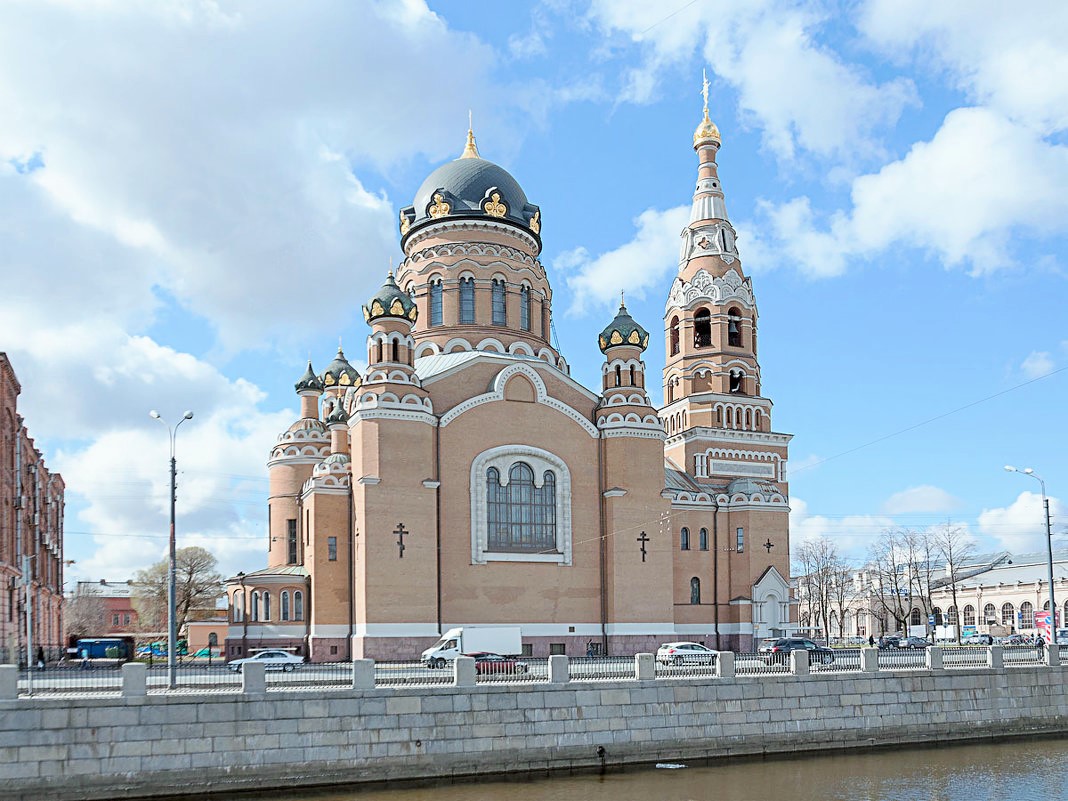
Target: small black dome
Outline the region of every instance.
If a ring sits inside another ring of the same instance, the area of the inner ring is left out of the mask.
[[[359,386],[362,381],[360,374],[346,359],[340,345],[336,357],[325,369],[320,378],[326,388],[337,386]]]
[[[300,380],[295,384],[295,388],[298,393],[303,391],[310,390],[322,392],[323,388],[323,383],[316,375],[313,369],[311,361],[309,360],[306,371]]]
[[[624,304],[622,302],[615,318],[600,334],[598,343],[601,351],[606,352],[609,348],[623,346],[636,347],[643,352],[648,345],[649,335],[629,314]]]
[[[395,317],[414,323],[418,315],[417,308],[413,299],[397,285],[394,279],[392,271],[390,271],[385,282],[381,287],[363,308],[365,320],[369,323],[376,319],[383,317]]]

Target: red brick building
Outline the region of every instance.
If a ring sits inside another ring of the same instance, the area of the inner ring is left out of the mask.
[[[63,527],[65,486],[61,476],[48,470],[17,409],[17,401],[21,386],[6,354],[0,351],[0,662],[12,662],[17,651],[25,646],[26,630],[24,566],[28,557],[32,610],[34,648],[43,647],[50,657],[63,646]]]

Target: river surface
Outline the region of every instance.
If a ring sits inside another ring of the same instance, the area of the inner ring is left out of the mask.
[[[895,749],[786,758],[740,759],[670,770],[639,766],[603,775],[588,774],[444,784],[396,789],[355,789],[243,795],[242,799],[258,798],[285,801],[527,801],[805,801],[1068,801],[1068,739],[1016,739],[1005,742]]]

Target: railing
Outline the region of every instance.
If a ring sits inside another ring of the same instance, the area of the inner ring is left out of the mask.
[[[790,670],[790,658],[788,653],[784,652],[764,653],[739,653],[735,655],[735,675],[755,675],[788,674]]]
[[[166,663],[158,661],[151,665],[129,665],[129,670],[112,660],[64,663],[31,672],[4,665],[0,693],[12,693],[5,696],[136,695],[168,693],[229,693],[275,691],[315,688],[346,688],[460,686],[513,683],[582,682],[666,679],[693,680],[792,674],[795,660],[803,664],[805,655],[782,652],[724,653],[676,664],[657,662],[652,654],[635,657],[580,657],[555,663],[543,658],[521,658],[496,661],[472,660],[435,669],[417,661],[299,663],[265,671],[261,678],[247,677],[234,664],[186,662],[177,666],[175,690],[170,689]],[[984,669],[991,665],[1009,668],[1045,668],[1049,653],[1034,646],[953,646],[930,649],[865,649],[847,648],[808,653],[808,673],[829,673],[892,670],[958,669]],[[1068,645],[1063,645],[1054,665],[1068,665]]]
[[[878,650],[878,665],[879,669],[893,670],[926,669],[926,649],[911,649],[889,648]]]

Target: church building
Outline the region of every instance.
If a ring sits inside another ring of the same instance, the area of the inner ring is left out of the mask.
[[[692,141],[699,165],[690,221],[682,232],[677,274],[666,292],[663,342],[632,318],[624,304],[595,340],[604,357],[601,386],[591,390],[575,381],[550,336],[553,292],[541,261],[543,215],[510,173],[480,156],[471,130],[461,157],[433,170],[398,217],[403,260],[363,308],[368,330],[365,370],[357,370],[341,352],[319,373],[311,367],[296,384],[301,416],[279,436],[270,453],[268,566],[226,580],[231,617],[225,651],[229,659],[266,647],[285,647],[314,661],[415,658],[449,628],[468,625],[519,625],[525,655],[633,654],[669,641],[692,640],[716,649],[752,650],[758,639],[788,633],[797,614],[790,598],[787,457],[791,435],[772,431],[772,401],[763,395],[757,346],[758,318],[751,280],[744,274],[718,173],[719,131],[709,118],[707,105]],[[651,343],[666,351],[662,408],[649,399],[643,354]]]

